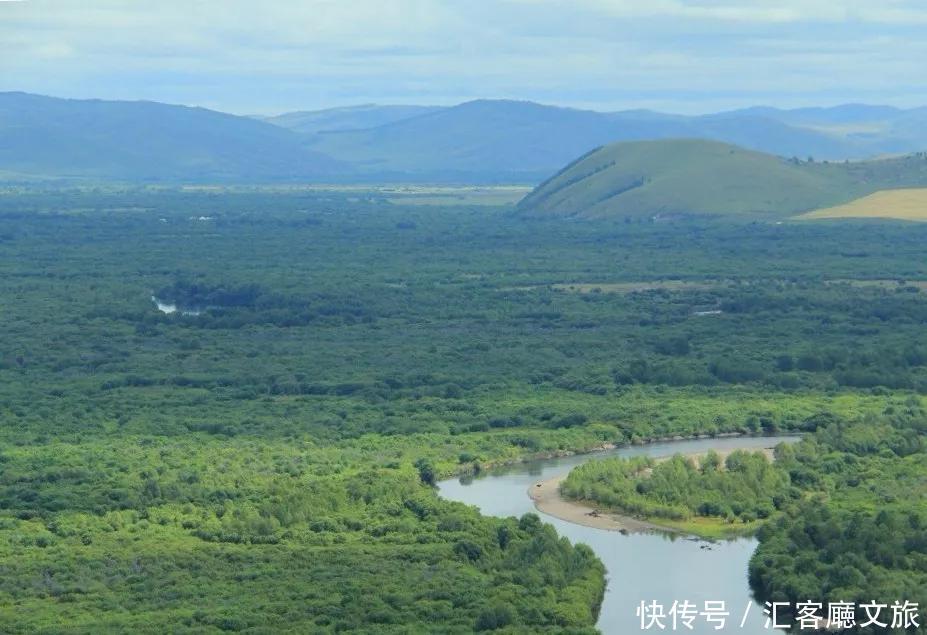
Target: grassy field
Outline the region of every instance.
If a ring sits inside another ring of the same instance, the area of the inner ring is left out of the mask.
[[[802,219],[856,218],[878,218],[917,221],[927,221],[927,188],[904,188],[899,189],[879,191],[842,205],[820,209],[798,216]]]

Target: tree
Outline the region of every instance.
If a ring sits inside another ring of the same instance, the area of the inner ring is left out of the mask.
[[[430,486],[434,486],[436,481],[436,474],[433,465],[428,459],[420,458],[415,462],[415,466],[418,470],[421,481],[425,484]]]

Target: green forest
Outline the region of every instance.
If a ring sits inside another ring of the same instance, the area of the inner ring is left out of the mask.
[[[695,217],[660,223],[649,217],[581,222],[522,218],[511,206],[396,205],[375,191],[174,188],[4,189],[0,195],[0,624],[9,633],[53,633],[64,622],[72,633],[141,632],[594,632],[607,573],[589,548],[564,541],[536,515],[498,520],[438,497],[434,482],[521,459],[680,436],[796,431],[807,439],[778,451],[774,463],[743,454],[714,469],[677,459],[652,466],[651,486],[623,494],[684,516],[707,513],[759,531],[749,579],[759,598],[923,599],[925,556],[924,393],[927,389],[927,225],[885,222],[764,223]],[[630,463],[594,478],[629,477]],[[153,299],[178,310],[164,314]]]
[[[625,513],[664,522],[689,520],[694,517],[711,518],[723,521],[725,525],[712,527],[728,535],[747,532],[759,520],[769,518],[788,497],[794,495],[787,473],[778,466],[773,465],[763,452],[734,451],[723,459],[713,450],[705,456],[692,458],[677,454],[664,461],[643,457],[588,462],[574,469],[561,485],[561,493],[568,498],[586,501]],[[694,525],[691,530],[703,534],[708,528]]]

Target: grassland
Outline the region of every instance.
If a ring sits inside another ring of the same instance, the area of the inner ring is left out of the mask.
[[[808,220],[821,219],[852,218],[876,218],[927,222],[927,188],[902,188],[890,190],[882,190],[838,206],[819,209],[801,215],[797,218]]]

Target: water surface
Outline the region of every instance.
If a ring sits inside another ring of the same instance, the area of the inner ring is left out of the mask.
[[[437,484],[443,498],[477,506],[483,514],[502,517],[519,516],[529,512],[537,513],[573,542],[588,544],[603,562],[608,570],[608,584],[597,627],[604,633],[614,635],[643,632],[636,611],[641,601],[661,603],[668,612],[674,601],[694,603],[701,612],[705,601],[724,601],[730,614],[724,629],[718,631],[702,617],[696,618],[691,631],[679,623],[675,631],[687,633],[737,633],[747,635],[772,632],[765,629],[762,608],[751,599],[747,578],[747,564],[757,544],[755,539],[741,539],[712,544],[710,549],[703,548],[706,543],[666,534],[641,534],[623,535],[617,532],[576,525],[537,511],[527,493],[536,482],[557,476],[586,461],[616,456],[628,457],[642,455],[658,457],[681,453],[697,453],[709,450],[760,449],[798,440],[793,436],[776,437],[744,437],[664,442],[569,457],[534,461],[492,471],[476,479],[467,478],[446,480]],[[666,618],[664,632],[672,632],[672,618]],[[748,605],[749,612],[743,629],[740,624]],[[662,632],[655,625],[648,632]]]

